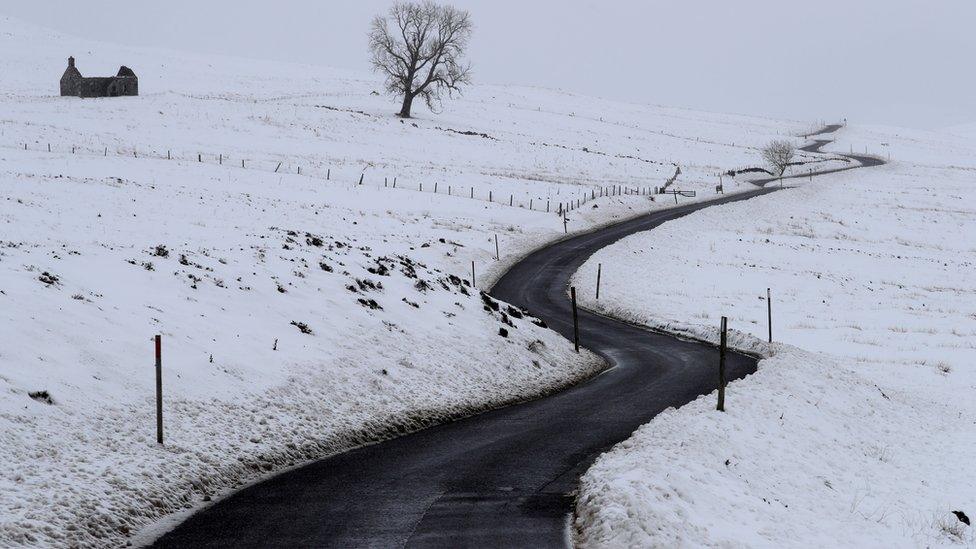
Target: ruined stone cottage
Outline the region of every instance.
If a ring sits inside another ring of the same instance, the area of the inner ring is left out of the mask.
[[[133,71],[126,66],[122,66],[115,77],[83,77],[80,72],[75,66],[75,61],[74,57],[68,57],[68,66],[60,80],[60,86],[61,96],[96,97],[138,96],[138,79]]]

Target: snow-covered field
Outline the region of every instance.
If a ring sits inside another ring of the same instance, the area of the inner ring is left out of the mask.
[[[681,166],[677,187],[710,196],[720,171],[759,165],[756,147],[773,138],[808,131],[807,124],[616,103],[548,90],[477,86],[438,114],[423,112],[413,122],[396,119],[394,101],[371,93],[380,86],[372,75],[90,43],[0,17],[0,463],[0,546],[117,546],[159,520],[285,467],[482,409],[540,395],[594,374],[603,364],[522,315],[485,298],[470,283],[471,262],[476,264],[476,288],[485,288],[519,256],[564,234],[560,217],[544,210],[615,186],[658,187]],[[71,54],[85,75],[113,74],[123,62],[140,76],[141,97],[88,100],[57,97],[57,82]],[[569,216],[568,230],[579,231],[668,204],[642,195],[627,194],[595,199]],[[153,335],[162,334],[166,444],[155,444]],[[726,184],[727,193],[751,187],[741,181]]]
[[[716,341],[720,316],[728,315],[732,344],[764,355],[757,374],[729,386],[725,413],[715,412],[715,394],[659,416],[603,457],[584,475],[577,507],[577,532],[582,546],[894,547],[976,545],[976,535],[951,512],[976,516],[976,482],[967,470],[976,451],[976,275],[976,142],[949,135],[887,128],[848,128],[839,132],[829,150],[869,152],[894,159],[889,165],[831,175],[754,200],[709,209],[624,240],[595,254],[577,273],[575,283],[584,306],[651,326]],[[774,345],[767,345],[766,288],[772,288]],[[600,299],[594,300],[596,265],[603,264]]]

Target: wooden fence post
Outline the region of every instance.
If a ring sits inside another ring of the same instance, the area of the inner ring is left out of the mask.
[[[596,286],[596,298],[598,301],[600,293],[601,277],[602,267],[602,263],[598,263],[597,281]]]
[[[361,173],[361,176],[359,181],[359,185],[362,185],[363,183],[364,177],[364,173],[365,172]]]
[[[476,288],[475,269],[475,263],[472,259],[471,266],[471,282],[472,288]]]
[[[499,248],[498,237],[496,233],[494,237],[496,252],[496,261],[500,259]]]
[[[719,362],[719,381],[718,396],[717,411],[725,411],[725,370],[727,339],[727,317],[723,316],[721,320],[720,349]]]
[[[576,291],[575,287],[571,287],[572,307],[573,318],[574,332],[574,343],[576,352],[579,353],[579,339],[578,318],[576,296]]]
[[[767,302],[768,324],[768,342],[771,343],[773,342],[772,329],[771,304],[771,292],[770,288],[767,288]]]
[[[158,444],[163,444],[163,414],[162,391],[162,372],[161,349],[161,335],[154,336],[155,350],[155,370],[156,392],[156,431]]]

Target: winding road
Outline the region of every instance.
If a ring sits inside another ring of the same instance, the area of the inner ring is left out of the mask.
[[[605,358],[612,367],[588,381],[553,396],[481,414],[317,461],[244,489],[194,515],[155,542],[154,547],[542,547],[565,547],[569,542],[569,525],[578,479],[596,457],[668,407],[682,405],[717,388],[717,350],[711,346],[658,333],[583,310],[580,315],[581,344]],[[570,277],[592,253],[626,236],[711,206],[753,198],[780,189],[770,187],[659,211],[552,244],[529,255],[500,279],[491,292],[496,298],[526,307],[564,336],[573,338],[567,287]],[[738,379],[756,370],[756,359],[732,352],[726,361],[731,379]],[[878,165],[875,158],[850,156],[861,165]],[[817,141],[804,149],[815,153],[828,141]]]

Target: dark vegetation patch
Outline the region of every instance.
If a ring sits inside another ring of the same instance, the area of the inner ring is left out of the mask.
[[[39,275],[37,279],[48,286],[58,285],[61,282],[58,276],[46,271]]]
[[[501,322],[513,328],[515,327],[514,323],[512,321],[509,317],[505,312],[500,312],[501,318]]]
[[[732,177],[734,177],[739,174],[750,173],[763,173],[769,175],[773,175],[773,173],[768,170],[764,168],[758,167],[750,167],[737,170],[731,169],[727,171],[725,175]]]
[[[375,116],[360,110],[349,109],[336,107],[325,105],[314,105],[315,108],[325,109],[338,112],[342,112],[352,114],[356,114],[370,118],[374,118]]]
[[[359,304],[372,310],[377,310],[382,308],[375,300],[371,299],[365,299],[361,298],[357,300]]]
[[[374,282],[369,279],[360,279],[356,278],[355,281],[360,291],[379,291],[383,290],[383,286],[381,282]]]
[[[300,332],[304,334],[313,335],[313,331],[308,326],[308,325],[303,322],[291,321],[290,324],[298,328]]]
[[[48,391],[45,390],[29,392],[28,395],[33,400],[49,405],[53,405],[54,401]]]
[[[500,306],[498,302],[492,298],[486,293],[482,291],[481,294],[481,298],[484,305],[485,310],[490,312],[495,310],[496,312],[500,310]]]
[[[393,264],[393,260],[385,257],[375,258],[374,261],[375,265],[368,267],[367,270],[370,273],[379,276],[389,276],[390,270],[389,265],[388,267],[387,263]]]
[[[499,140],[491,136],[486,133],[477,132],[468,130],[458,130],[450,128],[434,127],[437,129],[443,131],[460,135],[469,136],[475,136],[480,137],[485,139],[494,140]]]

